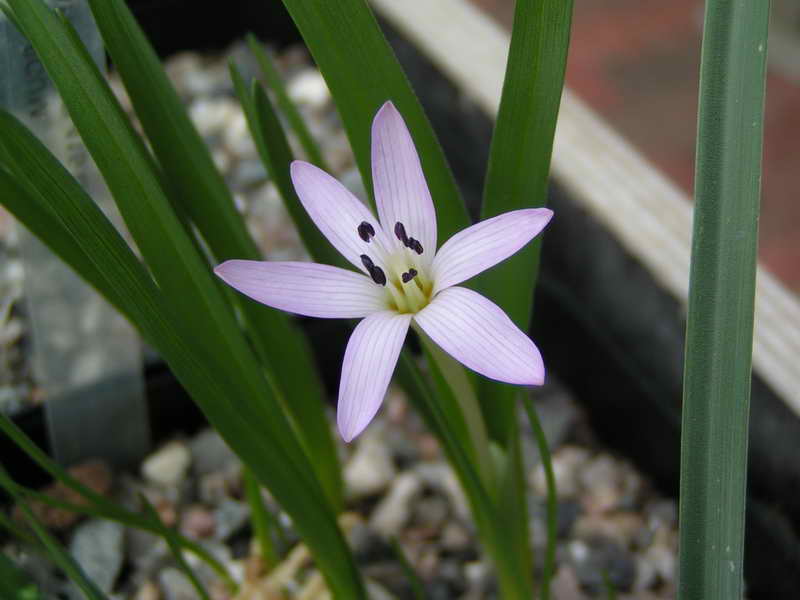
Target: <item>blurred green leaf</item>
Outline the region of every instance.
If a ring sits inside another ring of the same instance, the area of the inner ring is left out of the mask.
[[[186,576],[198,595],[203,600],[211,600],[205,589],[183,556],[181,544],[175,532],[163,523],[156,510],[143,494],[139,494],[140,501],[144,507],[146,515],[157,525],[157,533],[166,541],[171,553],[179,568]]]
[[[37,587],[24,572],[20,569],[4,554],[0,553],[0,598],[11,600],[39,600],[41,597]]]
[[[441,242],[469,224],[468,216],[438,141],[408,81],[365,0],[283,0],[300,31],[330,89],[345,127],[367,190],[371,190],[370,134],[372,121],[377,111],[387,100],[391,100],[403,116],[410,130],[420,157],[437,211],[438,237]]]
[[[10,6],[62,94],[75,123],[110,188],[158,282],[157,293],[148,293],[143,284],[131,286],[130,255],[90,257],[106,272],[115,274],[106,281],[120,286],[120,278],[139,295],[126,301],[137,325],[160,350],[180,380],[230,446],[249,464],[290,514],[313,552],[333,592],[342,598],[362,598],[363,587],[332,510],[308,460],[246,344],[218,286],[166,199],[155,164],[133,131],[72,28],[37,0],[11,0]],[[98,231],[78,219],[62,223],[77,245],[96,248]],[[57,211],[82,213],[88,207],[71,204]],[[34,196],[45,204],[50,200],[45,193]],[[29,177],[30,187],[47,184]]]
[[[274,93],[278,108],[286,118],[291,128],[297,136],[301,146],[305,152],[309,162],[326,171],[331,172],[324,160],[320,150],[295,104],[290,98],[287,92],[282,78],[269,55],[254,35],[249,34],[246,39],[250,49],[258,61],[261,71],[269,89]]]
[[[158,525],[146,517],[133,512],[95,492],[70,475],[66,470],[46,456],[8,417],[0,412],[0,430],[28,455],[36,463],[54,478],[83,497],[86,503],[76,504],[67,502],[34,490],[24,489],[25,495],[48,505],[74,512],[112,520],[127,526],[158,533]],[[227,584],[231,590],[236,590],[236,585],[224,566],[202,546],[176,533],[176,539],[183,548],[195,554],[212,568]],[[20,533],[13,527],[13,523],[1,523],[21,538]]]
[[[414,407],[421,415],[429,428],[437,437],[468,499],[482,542],[496,569],[502,598],[514,600],[529,600],[532,596],[529,553],[519,548],[516,543],[520,526],[514,515],[510,517],[501,513],[504,507],[496,503],[482,481],[468,433],[461,432],[461,428],[466,426],[461,418],[457,418],[458,399],[454,396],[435,360],[429,360],[428,364],[433,380],[445,383],[436,385],[436,393],[409,355],[403,352],[399,360],[397,373],[409,395],[409,399]]]
[[[60,544],[42,525],[28,507],[26,502],[17,491],[16,485],[9,477],[4,468],[0,465],[0,486],[16,501],[28,524],[37,536],[52,560],[83,592],[88,600],[106,600],[106,597],[86,575],[76,561],[64,550]]]
[[[769,2],[735,2],[731,0],[708,0],[706,7],[701,64],[695,183],[695,201],[686,344],[682,424],[680,502],[680,575],[678,597],[683,600],[724,600],[743,597],[743,558],[748,432],[757,241],[761,171]]]
[[[533,434],[536,440],[539,453],[539,458],[545,474],[547,493],[546,527],[547,531],[547,542],[542,573],[542,580],[540,586],[540,600],[549,600],[550,594],[550,580],[555,572],[557,540],[558,512],[558,500],[556,484],[549,444],[532,400],[529,395],[523,395],[522,400],[523,406],[528,417]]]
[[[119,0],[90,0],[90,4],[106,45],[122,78],[137,114],[165,176],[169,195],[198,229],[218,261],[234,258],[257,260],[261,257],[203,140],[192,124],[181,101],[166,75],[157,56],[125,4]],[[340,470],[324,408],[323,391],[309,349],[289,317],[280,311],[268,308],[239,294],[230,295],[242,307],[249,331],[261,358],[272,375],[270,381],[278,390],[283,408],[294,417],[293,423],[334,506],[339,507],[342,503]]]
[[[553,140],[563,86],[573,4],[572,0],[517,0],[502,97],[492,141],[481,212],[482,220],[515,209],[545,206],[547,199],[548,179]],[[525,332],[529,327],[534,287],[538,272],[540,237],[505,261],[480,275],[473,284],[505,310],[512,320]],[[504,444],[515,422],[517,388],[483,379],[479,394],[492,438]]]
[[[572,13],[572,0],[519,0],[516,4],[514,22],[502,96],[492,141],[481,214],[483,219],[516,209],[545,206],[547,199],[548,180],[553,141],[563,85]],[[530,317],[532,296],[537,273],[539,244],[535,242],[502,263],[481,275],[480,284],[520,327],[527,329]]]
[[[261,87],[256,81],[248,88],[236,66],[231,64],[231,75],[236,91],[244,110],[254,140],[263,162],[282,198],[285,206],[298,230],[301,239],[311,258],[320,263],[344,266],[344,262],[341,256],[320,232],[303,207],[294,189],[290,174],[290,165],[294,158],[283,127],[268,98]]]
[[[261,555],[267,571],[277,566],[280,560],[272,535],[273,531],[279,527],[266,505],[262,496],[260,484],[249,469],[244,469],[245,496],[251,511],[251,518],[254,535],[258,542]]]

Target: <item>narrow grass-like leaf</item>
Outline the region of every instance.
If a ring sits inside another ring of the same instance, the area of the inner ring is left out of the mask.
[[[465,441],[470,439],[469,435],[457,433],[462,425],[449,421],[456,413],[451,409],[459,403],[448,386],[437,386],[438,395],[434,395],[430,385],[423,377],[411,358],[406,354],[402,354],[398,366],[398,374],[409,393],[409,398],[417,411],[422,415],[428,426],[436,435],[466,494],[482,541],[496,568],[501,595],[504,599],[519,600],[528,600],[532,597],[529,552],[520,552],[515,544],[510,544],[507,529],[510,520],[513,527],[519,528],[519,521],[500,514],[501,509],[483,483],[480,473]],[[444,376],[434,359],[428,362],[433,380],[443,380]]]
[[[15,565],[13,561],[4,554],[0,553],[0,598],[5,598],[9,600],[39,600],[40,596],[39,592],[36,586],[24,572]]]
[[[436,205],[439,240],[445,240],[469,224],[468,216],[440,146],[419,102],[365,0],[284,0],[285,5],[300,31],[330,89],[347,132],[366,189],[371,190],[370,132],[372,120],[378,109],[389,99],[393,102],[405,119],[415,143]]]
[[[617,596],[616,589],[612,581],[611,581],[607,570],[603,569],[602,573],[603,583],[606,593],[606,600],[617,600]]]
[[[552,145],[563,86],[573,4],[572,0],[517,0],[502,96],[492,141],[484,191],[481,218],[485,219],[510,210],[543,206],[546,202]],[[540,237],[513,256],[479,276],[474,284],[503,308],[512,320],[524,331],[528,330],[534,288],[538,271]],[[480,395],[491,436],[502,443],[515,425],[515,387],[487,381],[481,383]]]
[[[26,29],[66,98],[83,136],[94,141],[96,154],[101,158],[116,199],[127,207],[140,248],[155,257],[147,261],[160,276],[162,290],[156,289],[151,281],[137,279],[137,271],[129,264],[136,259],[112,245],[116,255],[94,254],[94,250],[119,237],[110,225],[97,216],[102,226],[84,221],[89,207],[66,195],[67,205],[49,209],[59,216],[63,232],[90,257],[99,270],[110,274],[106,282],[125,290],[126,306],[145,336],[157,346],[189,392],[228,443],[257,474],[292,516],[295,524],[311,548],[334,593],[344,598],[360,598],[364,594],[361,582],[334,515],[297,440],[258,371],[217,288],[163,196],[150,159],[135,137],[72,29],[37,1],[11,0],[17,19]],[[47,187],[49,181],[28,177],[29,185]],[[48,194],[39,192],[34,198],[43,203],[52,201]],[[186,288],[178,291],[171,277],[185,281]],[[225,342],[221,344],[209,343],[209,337]],[[114,164],[109,149],[117,151]],[[188,294],[194,302],[183,301]],[[41,231],[46,242],[49,233]],[[197,307],[206,302],[205,311]]]
[[[165,540],[179,568],[186,576],[197,593],[201,600],[210,600],[210,597],[197,576],[187,562],[182,553],[181,545],[174,531],[163,523],[156,510],[142,493],[139,497],[147,515],[153,522],[157,524],[158,529],[157,533]]]
[[[747,454],[757,240],[760,189],[769,2],[740,2],[732,0],[707,0],[701,63],[695,183],[695,203],[686,344],[682,422],[680,501],[680,576],[678,597],[683,600],[724,600],[743,597],[743,563]]]
[[[165,176],[170,196],[198,229],[218,261],[234,258],[257,260],[260,255],[204,142],[190,121],[181,101],[168,79],[157,56],[125,4],[120,0],[91,0],[90,5],[105,42],[126,87],[137,114]],[[339,508],[342,501],[342,487],[338,462],[324,408],[322,388],[308,347],[286,315],[279,311],[267,308],[241,295],[231,295],[243,308],[251,337],[267,369],[272,373],[271,382],[277,389],[281,400],[302,440],[333,504]]]
[[[295,104],[288,95],[282,78],[272,59],[256,37],[252,34],[248,34],[246,39],[250,49],[256,58],[268,87],[274,93],[277,106],[286,118],[290,126],[294,132],[307,156],[309,162],[326,171],[331,172],[324,160],[323,155]]]
[[[546,514],[547,544],[539,596],[539,600],[549,600],[550,594],[550,581],[555,571],[555,566],[557,538],[558,501],[555,477],[552,464],[552,459],[545,433],[532,400],[529,396],[523,395],[522,402],[530,423],[538,447],[540,460],[545,474],[547,493],[547,507]]]
[[[88,600],[106,600],[106,597],[86,575],[78,564],[60,544],[46,529],[38,520],[27,505],[25,501],[17,491],[15,484],[0,465],[0,485],[17,503],[29,525],[42,544],[53,561],[83,592]]]
[[[282,125],[262,87],[254,80],[249,89],[235,65],[231,63],[230,70],[235,89],[242,105],[255,143],[264,164],[280,194],[304,245],[313,260],[326,264],[345,266],[341,256],[322,235],[303,207],[294,189],[290,174],[290,165],[294,158]]]
[[[95,492],[70,475],[66,470],[46,456],[10,419],[0,412],[0,430],[9,438],[43,469],[62,484],[81,495],[86,503],[78,504],[67,502],[37,491],[16,487],[27,495],[43,503],[79,514],[84,514],[116,521],[127,526],[158,533],[158,525],[142,515],[133,512]],[[236,590],[236,585],[225,567],[204,548],[193,541],[175,533],[175,540],[184,548],[193,553],[206,563],[224,580],[231,590]],[[2,523],[9,529],[11,524]],[[13,531],[17,536],[21,532]]]
[[[261,555],[267,570],[274,568],[279,562],[279,555],[275,547],[272,534],[275,522],[266,505],[261,493],[261,487],[258,481],[249,469],[244,469],[245,496],[251,511],[251,517],[253,532],[258,543]]]
[[[394,555],[399,563],[411,590],[414,600],[426,600],[426,595],[424,586],[418,574],[406,556],[404,551],[397,538],[393,537],[390,542]]]
[[[33,546],[37,545],[38,543],[37,539],[26,530],[8,516],[7,516],[3,510],[0,510],[0,528],[5,529],[8,533],[24,543]]]

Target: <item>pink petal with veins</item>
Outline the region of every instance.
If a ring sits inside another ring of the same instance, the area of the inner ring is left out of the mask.
[[[228,260],[215,268],[214,272],[228,284],[249,297],[268,306],[301,315],[322,318],[360,318],[386,308],[385,290],[363,275],[336,267],[314,263],[298,262],[267,262],[247,260]]]
[[[526,385],[541,385],[544,380],[544,366],[540,353],[529,337],[515,325],[501,308],[481,295],[467,288],[453,287],[440,292],[429,305],[414,316],[415,320],[428,336],[444,350],[467,367],[489,378],[508,383]]]
[[[403,223],[408,236],[417,239],[423,246],[424,256],[432,258],[436,249],[436,213],[415,146],[403,118],[391,102],[386,102],[374,118],[372,127],[371,158],[374,189],[378,213],[386,235],[392,238],[396,244],[402,245],[393,232],[397,222]]]
[[[369,315],[357,325],[349,340],[343,362],[337,411],[337,421],[340,434],[345,441],[349,442],[367,426],[379,409],[386,392],[411,320],[411,315],[407,314],[400,315],[389,310]]]
[[[306,211],[319,229],[331,243],[345,258],[362,271],[367,272],[359,256],[366,253],[370,255],[376,264],[380,264],[378,257],[371,251],[376,243],[390,244],[375,218],[365,205],[338,181],[324,171],[309,163],[295,160],[291,165],[291,176],[296,191]],[[376,236],[369,242],[365,242],[359,237],[358,228],[363,221],[373,226]]]
[[[546,225],[552,217],[552,211],[546,208],[514,210],[480,222],[454,235],[440,248],[435,257],[432,269],[435,283],[434,293],[467,280],[514,254],[538,234]]]

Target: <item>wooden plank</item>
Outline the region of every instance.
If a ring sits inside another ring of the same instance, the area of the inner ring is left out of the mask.
[[[690,198],[644,159],[637,151],[573,93],[567,89],[563,95],[553,152],[552,171],[555,178],[572,196],[617,236],[621,243],[651,271],[657,281],[684,303],[687,299],[692,215]],[[499,106],[510,34],[466,0],[371,0],[375,9],[420,48],[430,59],[489,115],[495,116]],[[758,269],[753,362],[755,371],[787,404],[796,414],[800,415],[800,300],[760,265]]]

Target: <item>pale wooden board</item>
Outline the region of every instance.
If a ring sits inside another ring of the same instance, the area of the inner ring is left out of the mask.
[[[689,197],[650,164],[629,144],[568,89],[563,94],[554,147],[552,165],[553,174],[570,195],[614,233],[625,247],[645,265],[662,285],[683,302],[687,300],[692,211]],[[498,110],[510,35],[466,0],[371,0],[375,9],[412,41],[450,78],[493,118]],[[795,413],[800,414],[800,301],[763,267],[758,270],[753,364],[755,370]]]

